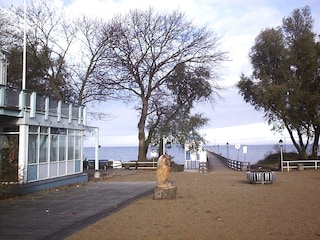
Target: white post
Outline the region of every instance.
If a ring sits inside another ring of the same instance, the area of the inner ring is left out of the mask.
[[[0,87],[0,105],[1,107],[5,106],[5,87]]]
[[[19,130],[19,151],[18,168],[18,172],[19,182],[22,183],[27,183],[27,176],[28,156],[28,126],[26,125],[20,125]]]
[[[83,117],[82,122],[83,120],[83,125],[86,126],[87,124],[87,110],[86,105],[83,109],[83,115],[82,115]]]
[[[229,143],[228,142],[226,143],[227,149],[227,159],[229,159],[229,150],[228,152]]]
[[[73,111],[72,108],[73,108],[72,104],[69,104],[69,111],[68,115],[69,113],[69,118],[68,119],[70,124],[72,121],[72,117],[73,119],[72,112]]]
[[[283,171],[283,150],[282,145],[280,150],[281,152],[281,171]]]
[[[57,121],[60,122],[61,120],[61,114],[62,108],[62,104],[61,100],[58,101],[57,112]]]
[[[185,161],[183,162],[185,162],[184,167],[184,169],[188,169],[187,155],[188,145],[186,142],[184,145],[184,157]]]
[[[0,85],[2,85],[6,86],[7,84],[7,69],[8,61],[6,56],[1,50],[0,53]]]
[[[20,109],[23,113],[24,112],[26,103],[26,100],[25,95],[26,95],[25,91],[21,91],[19,94],[19,111]]]
[[[81,123],[82,121],[81,122],[82,118],[81,120],[82,116],[82,111],[83,107],[81,106],[79,106],[78,109],[78,124],[81,125]]]
[[[163,140],[163,154],[165,154],[165,152],[166,146],[165,148],[166,142],[166,137],[163,137],[162,142]]]
[[[50,102],[49,97],[46,97],[45,100],[45,120],[48,120],[49,118],[49,114]]]
[[[36,92],[32,92],[31,96],[30,97],[30,118],[35,118],[36,116],[36,103],[37,99],[36,98]]]
[[[99,129],[97,128],[95,128],[95,135],[96,139],[95,150],[95,170],[94,177],[96,178],[100,178],[99,165]]]

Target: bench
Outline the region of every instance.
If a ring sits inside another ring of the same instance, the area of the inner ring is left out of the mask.
[[[124,169],[128,169],[130,170],[135,169],[146,170],[150,170],[157,169],[157,162],[142,162],[136,161],[132,161],[130,162],[122,162],[122,166]]]
[[[91,159],[85,159],[83,162],[83,168],[86,169],[94,169],[95,167],[95,160]],[[108,160],[99,160],[99,169],[104,169],[105,171],[108,167]]]

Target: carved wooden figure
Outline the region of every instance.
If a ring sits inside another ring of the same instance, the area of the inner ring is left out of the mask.
[[[170,156],[165,154],[160,156],[157,163],[157,170],[156,174],[157,178],[157,187],[161,188],[170,187],[171,185],[169,181],[170,170],[171,158]]]

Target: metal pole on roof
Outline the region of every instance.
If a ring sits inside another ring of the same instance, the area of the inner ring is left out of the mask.
[[[23,46],[23,61],[22,78],[22,90],[24,91],[26,88],[26,7],[27,3],[26,5],[26,0],[24,0],[24,29]]]

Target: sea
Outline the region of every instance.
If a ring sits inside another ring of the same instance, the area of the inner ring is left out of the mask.
[[[229,159],[241,161],[250,162],[250,164],[254,164],[263,159],[267,156],[274,153],[279,153],[279,159],[280,157],[280,145],[245,145],[241,146],[225,145],[216,145],[214,146],[204,146],[204,148],[209,150]],[[138,147],[99,147],[99,159],[107,160],[120,160],[125,162],[128,161],[137,160],[138,154]],[[169,149],[166,149],[166,153],[170,154],[173,158],[173,161],[178,164],[184,164],[185,154],[184,149],[180,146],[173,146]],[[84,158],[89,159],[95,159],[95,147],[84,147]],[[293,145],[283,145],[283,152],[297,152]],[[147,154],[147,158],[157,160],[157,157],[152,158],[151,154],[151,150],[150,148]]]

